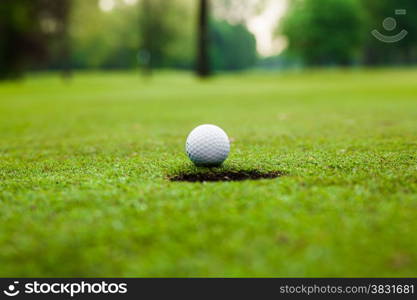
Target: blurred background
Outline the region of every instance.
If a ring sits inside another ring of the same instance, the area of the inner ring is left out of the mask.
[[[221,72],[255,69],[274,70],[314,67],[411,65],[417,63],[417,21],[417,2],[412,0],[180,0],[0,0],[0,80],[20,78],[27,72],[40,71],[60,71],[64,77],[69,77],[77,70],[137,70],[149,76],[153,70],[160,69],[192,70],[202,77]],[[406,29],[408,36],[395,43],[381,42],[370,33],[373,29],[387,36],[393,36]]]

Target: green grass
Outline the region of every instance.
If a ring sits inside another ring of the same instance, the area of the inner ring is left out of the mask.
[[[121,73],[101,74],[77,74],[72,82],[66,83],[53,74],[35,75],[20,83],[1,83],[0,92],[0,276],[417,276],[417,99],[416,70],[353,71],[317,71],[301,73],[229,75],[202,82],[187,74],[161,73],[148,83],[134,74]],[[204,122],[220,125],[233,139],[231,154],[223,169],[285,172],[286,176],[271,180],[204,183],[169,182],[166,177],[182,172],[198,172],[187,159],[183,150],[186,136],[193,127]]]

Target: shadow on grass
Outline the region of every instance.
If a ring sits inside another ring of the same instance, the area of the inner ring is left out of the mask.
[[[204,168],[200,170],[191,170],[168,176],[168,180],[176,182],[180,181],[189,182],[207,182],[230,181],[256,180],[265,179],[272,179],[286,175],[284,172],[280,171],[263,172],[255,169],[249,170],[234,170],[214,169]]]

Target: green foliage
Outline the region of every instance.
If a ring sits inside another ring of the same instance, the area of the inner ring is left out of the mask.
[[[183,67],[190,68],[194,60],[195,36],[195,15],[197,11],[194,4],[187,0],[173,0],[169,1],[163,0],[144,0],[141,6],[140,17],[140,31],[142,39],[141,48],[150,51],[151,55],[151,60],[153,67]]]
[[[369,34],[364,44],[365,48],[365,63],[370,64],[409,64],[417,62],[417,22],[414,21],[417,14],[417,2],[413,0],[400,0],[396,1],[384,0],[362,0],[362,4],[366,13],[367,28],[370,30],[375,29],[386,35],[393,35],[404,29],[409,33],[404,39],[394,44],[390,44],[382,43]],[[387,17],[393,17],[397,23],[395,30],[388,32],[382,28],[382,22]],[[395,15],[395,9],[406,9],[407,15]]]
[[[212,20],[210,29],[211,31],[210,35],[211,49],[211,62],[213,70],[241,70],[253,66],[257,60],[256,41],[254,36],[248,30],[245,26],[241,24],[233,25],[225,21]]]
[[[83,1],[78,1],[74,9],[72,18],[73,64],[75,68],[132,68],[138,65],[138,52],[144,50],[150,52],[152,68],[192,68],[194,63],[196,36],[195,30],[196,22],[195,18],[196,8],[194,4],[184,0],[179,0],[167,2],[163,0],[141,1],[138,6],[131,7],[121,5],[109,13],[101,12],[95,2]],[[219,70],[239,70],[253,66],[257,58],[255,37],[242,25],[232,25],[226,22],[212,20],[211,25],[211,51],[213,68]]]
[[[115,68],[122,69],[138,67],[138,55],[140,50],[150,51],[152,55],[152,61],[153,67],[190,67],[193,57],[194,38],[193,33],[194,26],[192,15],[193,6],[184,0],[169,1],[155,0],[140,1],[137,5],[132,6],[120,4],[110,12],[101,12],[95,1],[84,1],[78,0],[73,12],[72,30],[74,68]]]
[[[53,47],[56,46],[57,41],[65,39],[68,16],[70,11],[70,0],[57,0],[53,1],[41,0],[2,0],[0,4],[0,79],[21,77],[26,69],[47,60],[51,55],[49,46]]]
[[[363,20],[363,12],[359,3],[357,0],[298,0],[293,1],[289,11],[282,24],[282,32],[288,38],[289,44],[289,50],[300,56],[308,65],[340,64],[345,65],[353,62],[360,51],[364,33]]]
[[[188,74],[156,73],[152,83],[138,80],[137,74],[77,74],[69,85],[50,75],[38,75],[20,83],[2,83],[0,89],[0,277],[43,277],[188,276],[349,276],[417,277],[417,190],[416,167],[417,127],[416,70],[392,71],[283,73],[275,75],[220,76],[208,82],[197,81]],[[167,181],[168,175],[196,171],[184,153],[185,137],[194,126],[207,122],[218,124],[233,138],[230,156],[222,169],[237,170],[283,171],[288,175],[272,180],[196,184]]]
[[[136,57],[140,42],[138,28],[138,9],[125,6],[115,8],[111,13],[102,12],[99,9],[96,1],[76,1],[72,17],[71,35],[73,46],[73,66],[76,68],[128,68],[134,66],[136,62]]]

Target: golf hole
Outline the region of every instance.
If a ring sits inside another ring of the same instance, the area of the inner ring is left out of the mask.
[[[185,172],[169,176],[169,180],[176,182],[180,181],[189,182],[201,182],[238,181],[251,180],[272,179],[280,177],[285,175],[285,173],[280,171],[263,172],[256,170],[232,170],[224,171],[218,171],[196,172]]]

